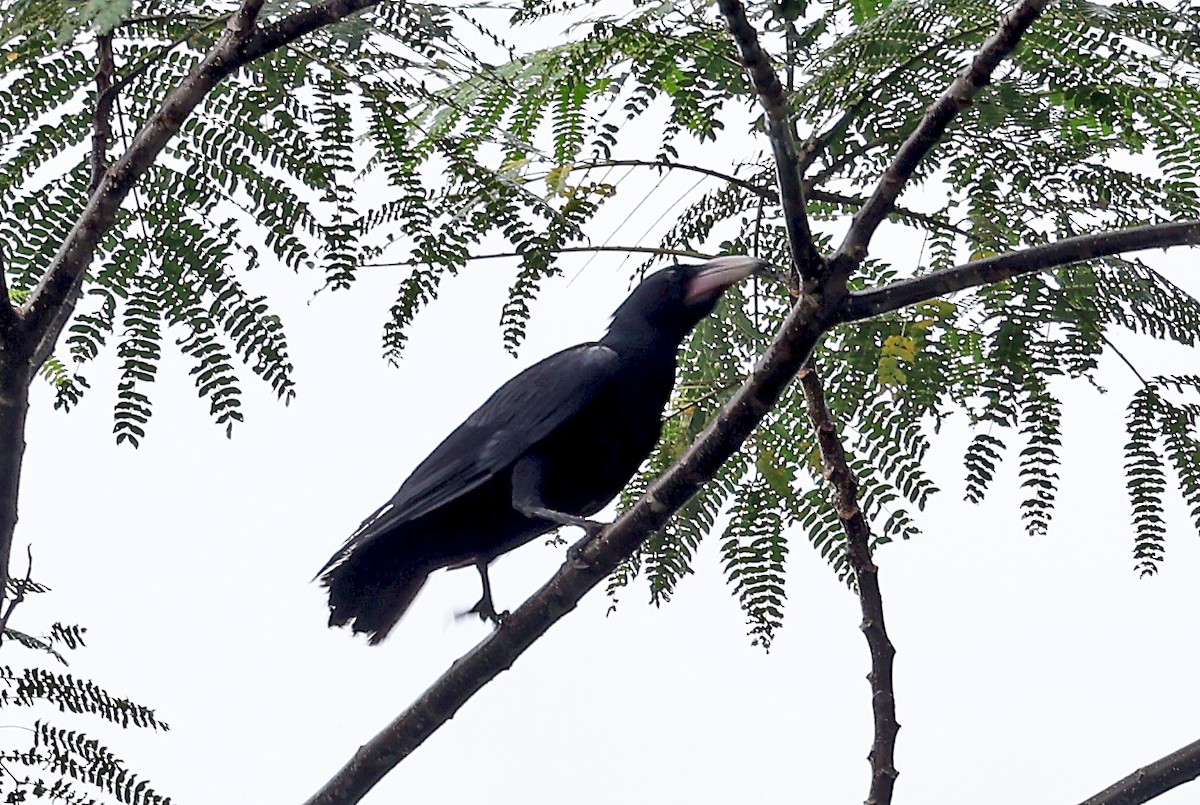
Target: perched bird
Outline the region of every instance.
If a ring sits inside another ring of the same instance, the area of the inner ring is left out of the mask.
[[[483,596],[470,611],[496,622],[487,567],[494,558],[562,525],[575,525],[593,534],[604,526],[589,519],[617,494],[651,452],[660,436],[663,411],[673,388],[678,347],[696,324],[712,311],[724,290],[767,265],[757,258],[730,255],[696,265],[676,265],[646,277],[615,312],[607,334],[597,342],[580,344],[548,357],[509,380],[461,424],[412,473],[390,500],[370,516],[317,575],[329,592],[330,626],[349,625],[379,644],[402,616],[434,569],[475,565],[482,576]]]

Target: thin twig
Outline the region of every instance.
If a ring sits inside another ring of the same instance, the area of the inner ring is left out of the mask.
[[[803,184],[786,96],[768,56],[759,43],[757,33],[748,20],[742,3],[737,0],[719,0],[718,6],[741,53],[743,62],[765,113],[767,133],[775,159],[781,204],[787,229],[794,267],[799,277],[809,280],[816,278],[824,268],[824,259],[816,248],[808,221]]]
[[[773,201],[777,200],[777,195],[774,189],[722,172],[701,166],[681,162],[626,159],[620,160],[604,160],[574,164],[571,170],[580,170],[594,168],[615,166],[644,167],[671,170],[683,170],[703,174],[723,181],[746,190],[760,197]]]
[[[27,547],[27,555],[28,563],[27,572],[24,579],[18,583],[15,593],[9,601],[5,612],[2,618],[0,618],[0,643],[2,643],[6,634],[9,621],[17,605],[21,603],[24,599],[26,591],[31,579],[32,567],[32,550],[31,545]]]
[[[1141,805],[1180,785],[1200,777],[1200,739],[1179,749],[1148,765],[1141,768],[1085,801],[1080,805]]]
[[[556,248],[554,253],[596,253],[600,252],[637,253],[707,260],[714,259],[715,255],[690,250],[637,246],[577,246]],[[471,261],[518,257],[522,256],[522,252],[514,251],[472,255],[466,258]],[[363,263],[362,268],[382,268],[418,265],[424,261],[414,259],[402,261],[378,263]]]
[[[886,632],[882,599],[878,581],[878,569],[873,562],[870,545],[870,528],[858,502],[858,484],[848,464],[837,429],[827,405],[822,384],[815,368],[811,362],[798,374],[806,400],[808,413],[816,433],[824,465],[824,475],[833,487],[833,506],[846,534],[846,556],[852,568],[863,618],[860,628],[867,640],[871,657],[871,670],[867,678],[871,685],[874,722],[874,739],[868,756],[873,772],[866,805],[890,805],[897,773],[894,764],[895,742],[899,727],[896,717],[893,681],[893,663],[895,652]]]
[[[855,216],[847,233],[830,264],[830,278],[836,283],[844,283],[866,256],[871,238],[922,160],[937,143],[954,117],[971,103],[980,89],[990,81],[992,73],[1016,47],[1021,37],[1042,12],[1048,0],[1022,0],[1003,20],[999,28],[981,47],[968,66],[961,72],[937,101],[929,107],[920,123],[901,146],[866,203]]]
[[[607,160],[574,164],[571,169],[578,170],[611,166],[626,166],[689,171],[713,177],[752,193],[764,200],[777,203],[779,196],[774,188],[702,166],[677,162],[627,159],[623,160]],[[894,204],[889,214],[920,223],[935,229],[950,232],[973,241],[976,237],[971,231],[939,219],[934,216]],[[803,181],[803,188],[806,198],[821,202],[859,208],[866,203],[866,198],[818,189],[810,178]]]

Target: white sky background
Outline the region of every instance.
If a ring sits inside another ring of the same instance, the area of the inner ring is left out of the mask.
[[[446,284],[441,299],[416,322],[403,366],[391,370],[380,358],[380,333],[402,269],[367,270],[351,293],[310,295],[317,280],[265,269],[256,276],[287,325],[300,390],[286,409],[254,378],[245,378],[247,422],[226,441],[195,397],[185,362],[169,356],[154,387],[155,415],[139,451],[112,444],[113,358],[87,372],[94,388],[69,416],[51,409],[49,388],[39,382],[30,420],[14,574],[22,572],[23,543],[33,539],[35,577],[55,588],[18,608],[13,626],[32,631],[57,619],[87,625],[89,647],[73,655],[70,672],[152,707],[173,727],[166,735],[106,729],[93,717],[54,716],[55,723],[91,732],[177,803],[300,803],[489,629],[475,620],[454,621],[480,594],[474,569],[437,573],[394,634],[379,648],[327,627],[323,595],[310,578],[361,520],[390,495],[419,460],[505,379],[561,347],[600,336],[635,264],[603,254],[574,281],[576,258],[539,302],[519,361],[504,353],[497,324],[512,266],[491,261]],[[1017,511],[1015,464],[1007,464],[984,506],[962,504],[961,439],[951,434],[931,456],[939,486],[916,541],[883,547],[876,556],[896,658],[898,803],[1076,803],[1146,763],[1200,736],[1195,625],[1200,586],[1200,544],[1176,503],[1161,575],[1141,580],[1132,571],[1130,509],[1123,487],[1124,410],[1136,378],[1113,358],[1101,374],[1106,396],[1079,382],[1065,391],[1060,501],[1049,537],[1026,538]],[[610,803],[861,802],[867,793],[871,731],[867,652],[857,603],[797,529],[793,535],[785,625],[769,655],[749,645],[740,611],[724,582],[711,537],[671,606],[649,609],[644,586],[627,591],[615,615],[599,589],[376,788],[366,802]],[[492,566],[497,606],[513,608],[557,569],[564,552],[535,540]],[[1196,353],[1122,337],[1144,374],[1196,372]],[[1194,250],[1156,259],[1174,281],[1200,295]],[[1197,802],[1200,789],[1185,786],[1157,800],[1163,805]],[[640,197],[624,186],[612,206],[626,209]],[[901,266],[917,263],[916,248],[898,258]],[[705,163],[720,167],[710,144]]]
[[[479,595],[473,570],[438,573],[399,628],[377,649],[326,626],[320,589],[307,581],[341,541],[451,428],[518,367],[599,332],[626,285],[606,258],[569,285],[561,280],[541,303],[520,362],[505,357],[495,325],[506,277],[500,266],[450,283],[442,300],[416,325],[407,362],[392,371],[376,356],[394,277],[368,275],[354,293],[308,298],[281,278],[276,303],[290,329],[301,393],[288,409],[254,389],[247,424],[228,442],[207,420],[176,360],[163,368],[150,435],[138,452],[111,444],[112,372],[93,371],[94,393],[70,416],[51,411],[44,389],[31,414],[20,529],[35,545],[35,574],[56,589],[19,609],[18,628],[59,618],[86,623],[90,647],[74,656],[71,671],[156,708],[174,729],[163,736],[97,729],[96,719],[57,719],[96,733],[177,802],[300,802],[456,658],[487,633],[482,624],[451,619]],[[961,503],[960,444],[934,454],[945,491],[935,498],[923,538],[882,548],[878,560],[897,663],[899,802],[957,803],[968,789],[977,803],[1076,802],[1143,764],[1197,737],[1195,623],[1200,547],[1177,506],[1163,574],[1140,580],[1131,572],[1129,510],[1122,487],[1121,422],[1130,379],[1113,360],[1105,397],[1081,385],[1068,396],[1059,514],[1048,538],[1029,539],[1021,531],[1011,475],[998,481],[995,499],[979,508]],[[604,593],[597,591],[378,787],[368,802],[605,802],[862,801],[867,786],[870,709],[857,603],[797,531],[790,561],[786,625],[769,656],[748,645],[738,607],[726,591],[711,539],[669,608],[649,609],[639,588],[607,619]],[[536,541],[495,563],[497,605],[512,608],[555,570],[563,551]],[[1138,360],[1186,371],[1188,356],[1144,349]],[[1186,786],[1160,802],[1195,802]],[[1173,280],[1196,280],[1177,268]]]

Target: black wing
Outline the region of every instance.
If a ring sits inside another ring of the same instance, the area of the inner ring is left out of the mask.
[[[343,559],[348,551],[397,526],[428,513],[477,488],[516,461],[525,452],[581,410],[614,377],[619,359],[615,351],[602,345],[594,343],[575,346],[548,357],[509,380],[461,424],[412,473],[393,498],[365,520],[321,572]]]

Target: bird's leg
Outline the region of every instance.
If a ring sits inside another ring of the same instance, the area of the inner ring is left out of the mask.
[[[527,455],[515,464],[512,476],[512,503],[515,510],[526,517],[545,520],[561,526],[573,526],[582,528],[585,532],[585,540],[593,537],[602,531],[608,524],[553,509],[544,505],[541,492],[543,463],[537,455]]]
[[[609,524],[566,513],[547,507],[542,499],[541,488],[543,473],[543,463],[537,453],[527,455],[517,462],[513,469],[512,480],[512,502],[515,510],[527,517],[545,520],[561,526],[574,526],[584,529],[584,537],[569,548],[567,552],[568,559],[574,564],[578,564],[578,558],[583,546],[605,529]]]
[[[470,614],[477,614],[484,622],[490,622],[499,628],[504,618],[510,613],[496,613],[493,602],[488,573],[489,559],[481,557],[474,563],[481,577],[483,592],[481,599],[470,609],[459,614],[459,617],[464,617]]]

